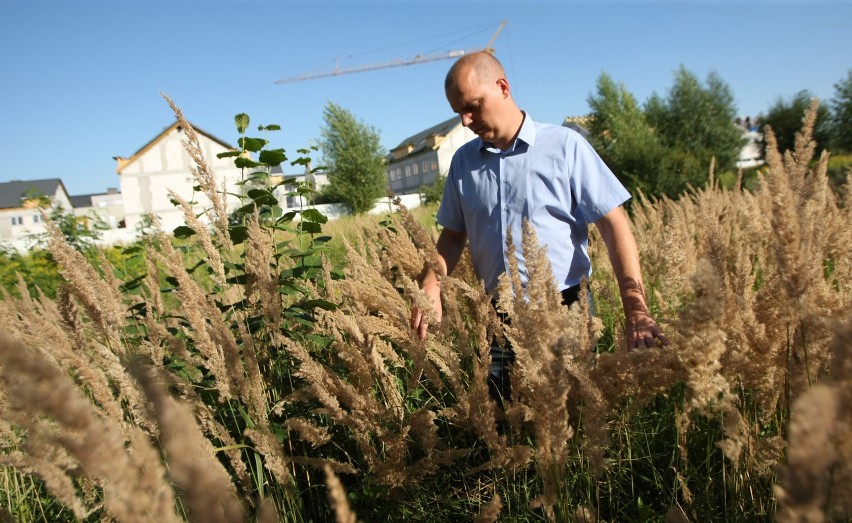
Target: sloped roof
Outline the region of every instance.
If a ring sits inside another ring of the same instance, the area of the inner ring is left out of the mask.
[[[22,201],[28,193],[33,194],[38,194],[50,197],[55,195],[57,188],[61,186],[63,191],[67,194],[63,182],[57,178],[52,179],[32,180],[17,180],[0,183],[0,209],[19,208],[23,206]]]
[[[574,116],[565,117],[562,126],[570,128],[580,133],[587,141],[590,137],[590,133],[589,129],[594,120],[594,115],[588,114],[590,115]]]
[[[129,158],[125,158],[118,156],[113,158],[118,161],[118,166],[116,172],[120,174],[123,169],[132,163],[143,154],[152,148],[169,134],[174,129],[182,127],[178,120],[173,123],[157,135],[135,152]],[[202,135],[224,147],[230,150],[237,150],[234,146],[201,129],[190,122],[191,127],[199,134]]]
[[[594,120],[594,115],[588,114],[589,115],[570,116],[566,117],[563,123],[563,127],[570,123],[574,123],[586,128],[590,127]]]
[[[86,195],[77,195],[68,197],[73,208],[77,209],[78,208],[93,207],[92,198],[93,194],[88,194]]]
[[[426,148],[426,139],[431,135],[445,136],[458,126],[462,124],[458,116],[454,117],[422,131],[405,139],[398,145],[391,150],[394,150],[410,144],[414,147],[409,154],[414,154]]]

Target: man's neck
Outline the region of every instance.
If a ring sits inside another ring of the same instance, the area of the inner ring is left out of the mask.
[[[507,151],[513,145],[519,134],[524,122],[526,116],[525,112],[518,110],[514,119],[513,117],[514,122],[506,128],[515,128],[514,132],[508,140],[499,142],[495,141],[492,145],[502,151]]]

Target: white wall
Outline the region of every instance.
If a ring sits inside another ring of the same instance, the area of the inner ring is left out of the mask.
[[[139,237],[135,226],[122,229],[114,229],[101,231],[102,238],[96,243],[102,246],[128,244],[133,242]],[[0,241],[0,247],[7,247],[23,253],[31,249],[35,243],[33,238],[24,236],[15,239]],[[332,220],[348,215],[346,208],[343,204],[321,204],[313,207]],[[389,201],[387,196],[376,200],[375,207],[368,213],[379,214],[398,211],[398,207]],[[399,195],[402,204],[409,209],[419,207],[421,203],[419,194]],[[163,230],[170,234],[175,227],[184,225],[184,221],[174,222],[168,226],[163,225]]]
[[[439,171],[442,176],[446,176],[448,173],[453,154],[463,145],[476,137],[476,135],[466,127],[459,125],[451,131],[443,141],[439,144],[438,153],[438,165]]]
[[[187,201],[196,201],[197,213],[209,206],[209,201],[204,195],[193,191],[193,187],[197,185],[191,170],[195,165],[181,143],[186,137],[181,129],[175,128],[132,162],[120,170],[121,190],[127,228],[134,229],[146,213],[156,214],[167,231],[184,223],[183,212],[171,203],[169,196],[170,189]],[[236,183],[242,176],[242,171],[233,165],[233,158],[217,159],[216,154],[229,150],[220,144],[199,133],[204,155],[217,180],[217,187],[220,191],[224,183],[228,192],[240,192]],[[229,198],[229,207],[233,208],[239,203],[237,198]]]

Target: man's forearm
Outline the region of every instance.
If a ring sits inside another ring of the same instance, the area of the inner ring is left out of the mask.
[[[637,245],[629,226],[629,222],[623,210],[619,207],[595,222],[606,245],[611,263],[618,282],[626,319],[625,331],[628,348],[651,347],[670,344],[669,340],[662,334],[658,325],[650,315],[646,302]]]
[[[464,233],[443,229],[436,243],[436,249],[438,253],[438,261],[442,274],[438,275],[431,269],[426,267],[421,285],[422,286],[427,282],[427,278],[431,284],[432,280],[437,280],[442,276],[451,274],[461,257],[467,237]]]
[[[618,283],[623,305],[627,315],[634,311],[647,312],[644,287],[641,272],[638,249],[625,214],[621,208],[617,208],[596,223],[607,249],[610,261]]]

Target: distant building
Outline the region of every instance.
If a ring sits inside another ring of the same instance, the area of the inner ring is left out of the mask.
[[[276,196],[280,206],[284,209],[302,209],[310,206],[313,200],[310,196],[306,197],[295,194],[299,186],[304,186],[314,191],[314,196],[321,192],[323,188],[329,184],[327,173],[317,172],[312,172],[309,164],[303,173],[293,174],[283,174],[279,168],[276,182],[281,181],[285,182],[276,189]],[[277,172],[273,169],[273,173]]]
[[[209,199],[192,188],[197,184],[190,169],[194,168],[193,162],[184,148],[185,133],[179,122],[175,122],[127,158],[116,156],[117,172],[120,176],[120,185],[127,229],[135,229],[146,215],[157,215],[164,230],[168,231],[184,223],[183,212],[170,201],[169,190],[190,202],[196,202],[193,207],[196,213],[210,207]],[[233,158],[217,158],[217,154],[238,149],[197,127],[193,126],[199,137],[203,153],[216,178],[217,189],[224,189],[231,193],[240,193],[241,187],[237,184],[243,176],[242,170],[234,166]],[[229,209],[235,209],[239,202],[239,197],[231,196],[227,198]]]
[[[475,137],[474,133],[462,125],[460,117],[456,116],[409,137],[404,140],[390,151],[387,170],[390,189],[396,194],[405,194],[418,192],[422,186],[429,185],[439,176],[446,176],[452,157],[456,150]]]
[[[758,131],[758,127],[752,123],[750,118],[746,117],[742,123],[737,122],[738,126],[742,133],[746,141],[739,154],[736,164],[737,169],[741,169],[763,165],[765,162],[761,145],[764,136]]]
[[[42,219],[40,207],[52,207],[57,206],[69,211],[72,207],[69,196],[62,181],[57,178],[49,179],[22,181],[18,180],[0,183],[0,239],[11,240],[22,238],[31,235],[42,234],[46,230]]]
[[[587,115],[583,116],[569,116],[564,119],[562,126],[567,127],[579,133],[587,140],[591,140],[591,134],[589,129],[594,119],[594,115]]]
[[[103,224],[112,229],[124,227],[124,205],[121,193],[117,188],[108,188],[106,193],[101,193],[71,196],[70,199],[74,214],[81,217],[89,217],[96,216]]]

